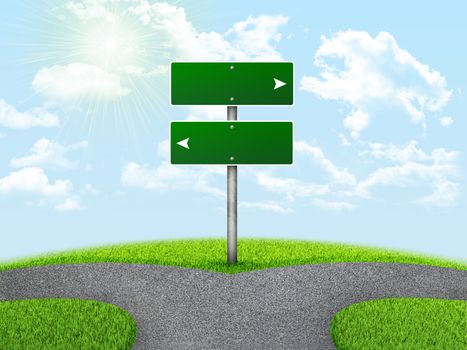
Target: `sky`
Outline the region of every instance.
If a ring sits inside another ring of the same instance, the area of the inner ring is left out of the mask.
[[[294,106],[239,106],[239,120],[292,120],[294,124],[294,165],[271,167],[240,166],[238,172],[238,236],[333,241],[399,249],[457,259],[467,259],[467,205],[465,189],[467,131],[465,95],[467,91],[466,5],[462,1],[422,2],[393,1],[381,3],[324,1],[166,1],[124,0],[38,1],[0,2],[0,261],[48,252],[113,243],[177,238],[226,237],[226,168],[205,166],[193,167],[169,165],[169,124],[171,120],[225,120],[225,106],[170,106],[170,61],[293,61],[295,72],[295,97]]]

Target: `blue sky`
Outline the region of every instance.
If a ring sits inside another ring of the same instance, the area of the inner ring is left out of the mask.
[[[436,4],[396,1],[376,5],[365,2],[253,1],[244,2],[196,1],[160,2],[137,0],[126,1],[86,0],[78,1],[45,1],[1,2],[0,13],[0,260],[65,249],[119,242],[188,237],[224,237],[226,229],[225,169],[221,167],[173,167],[168,164],[168,128],[170,120],[223,120],[226,116],[225,107],[170,107],[168,66],[171,61],[295,61],[295,105],[291,107],[239,107],[238,115],[241,120],[293,120],[295,124],[295,164],[290,167],[240,167],[239,172],[239,237],[274,237],[347,242],[402,249],[455,258],[466,259],[467,237],[465,179],[467,63],[465,4],[448,1]]]

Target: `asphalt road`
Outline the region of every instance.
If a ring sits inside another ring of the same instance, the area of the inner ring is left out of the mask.
[[[339,263],[335,264],[309,265],[270,269],[230,275],[191,269],[145,265],[111,264],[88,264],[47,266],[0,272],[0,300],[9,300],[39,298],[72,298],[93,299],[115,304],[129,311],[137,320],[138,334],[134,349],[301,349],[334,349],[329,329],[330,322],[334,314],[351,304],[366,300],[390,297],[428,297],[454,299],[467,299],[467,271],[416,265],[369,263]]]

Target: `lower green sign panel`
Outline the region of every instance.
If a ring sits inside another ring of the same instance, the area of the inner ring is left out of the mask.
[[[289,121],[273,122],[251,121],[222,121],[218,122],[171,122],[170,131],[170,153],[171,164],[202,165],[288,165],[293,164],[293,123]]]

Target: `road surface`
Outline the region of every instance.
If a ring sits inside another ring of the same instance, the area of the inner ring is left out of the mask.
[[[106,263],[90,264],[58,265],[29,268],[0,272],[0,301],[37,298],[75,298],[99,300],[117,305],[130,312],[137,321],[138,331],[134,349],[294,349],[335,349],[330,334],[329,327],[332,317],[340,310],[354,303],[372,299],[391,297],[428,297],[467,300],[467,271],[419,265],[372,263],[341,263],[284,267],[230,275],[200,270],[161,266]]]

